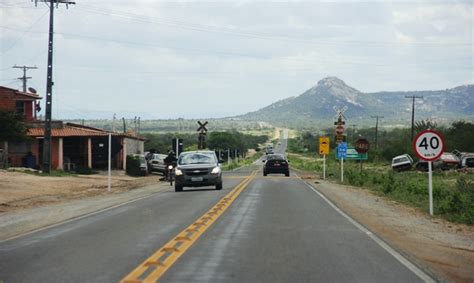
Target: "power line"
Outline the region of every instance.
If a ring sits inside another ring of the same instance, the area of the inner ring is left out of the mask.
[[[1,54],[3,56],[5,54],[14,47],[15,47],[18,42],[20,42],[23,37],[41,20],[47,13],[47,11],[43,14],[28,27],[12,44],[7,49],[2,51]]]
[[[109,16],[117,17],[141,23],[147,23],[165,25],[193,31],[213,33],[219,33],[244,37],[285,41],[296,43],[319,44],[360,44],[383,45],[436,45],[445,46],[447,45],[472,46],[474,43],[454,42],[408,42],[386,41],[369,41],[347,40],[333,40],[329,41],[326,39],[323,41],[308,40],[277,36],[265,33],[257,33],[248,31],[244,31],[223,27],[214,26],[182,21],[177,21],[174,19],[166,19],[165,17],[155,18],[152,20],[146,19],[150,16],[140,14],[136,14],[122,11],[109,9],[109,12],[104,11],[102,7],[96,7],[92,5],[82,5],[78,9],[86,12]]]

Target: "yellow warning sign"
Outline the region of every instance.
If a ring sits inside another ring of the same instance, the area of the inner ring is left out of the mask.
[[[328,155],[330,151],[330,144],[329,137],[320,137],[319,142],[319,153],[322,155]]]

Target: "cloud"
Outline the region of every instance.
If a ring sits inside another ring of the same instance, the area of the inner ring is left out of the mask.
[[[405,1],[318,2],[300,1],[283,2],[263,1],[127,1],[123,0],[100,3],[88,0],[82,0],[68,9],[56,9],[55,72],[56,113],[91,111],[95,113],[148,113],[157,117],[212,117],[233,115],[255,110],[283,98],[300,94],[325,76],[335,75],[362,91],[432,89],[452,87],[466,82],[473,83],[472,64],[472,2],[417,2],[411,5]],[[37,64],[40,69],[30,73],[34,78],[30,82],[44,94],[47,35],[47,17],[43,17],[47,7],[29,8],[13,7],[2,13],[2,25],[10,29],[0,29],[0,38],[3,50],[20,38],[14,48],[1,56],[1,79],[18,77],[18,70],[8,69],[14,64]],[[28,30],[23,39],[19,36]]]

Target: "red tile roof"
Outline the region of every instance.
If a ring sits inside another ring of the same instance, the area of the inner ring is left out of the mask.
[[[109,132],[104,130],[86,126],[71,123],[67,123],[61,128],[52,128],[51,133],[52,137],[104,137],[108,136]],[[29,128],[26,135],[33,137],[44,137],[44,127],[36,127],[34,128]],[[135,139],[144,140],[143,138],[134,136],[134,135],[123,133],[112,133],[112,136],[125,137]]]

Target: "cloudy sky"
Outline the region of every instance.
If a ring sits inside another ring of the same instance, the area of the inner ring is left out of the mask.
[[[144,119],[157,118],[203,118],[231,116],[256,110],[280,99],[299,95],[326,76],[337,76],[351,86],[363,92],[390,90],[419,90],[444,89],[474,82],[474,49],[473,45],[474,7],[472,1],[297,1],[181,1],[123,0],[105,1],[77,0],[77,4],[67,8],[62,4],[55,12],[53,118],[111,118],[115,112],[118,118],[140,116]],[[21,89],[21,70],[10,68],[14,65],[38,66],[37,70],[28,70],[28,84],[44,95],[46,86],[48,7],[43,3],[34,4],[29,0],[0,0],[0,85]]]

